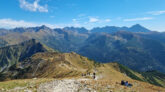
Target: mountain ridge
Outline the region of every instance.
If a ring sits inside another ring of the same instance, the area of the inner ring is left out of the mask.
[[[132,69],[138,70],[139,71],[158,70],[162,72],[165,72],[163,60],[164,54],[160,53],[164,53],[165,43],[164,39],[165,41],[164,33],[147,32],[138,32],[122,31],[118,31],[114,33],[108,33],[104,32],[94,33],[78,32],[78,29],[72,31],[72,30],[68,31],[63,29],[50,29],[45,26],[39,26],[41,27],[25,28],[24,31],[26,32],[12,32],[5,34],[2,36],[0,36],[0,46],[4,46],[16,44],[28,39],[33,39],[33,38],[53,49],[62,52],[71,52],[73,51],[79,54],[87,57],[99,62],[110,62],[117,61],[127,66]],[[146,62],[143,65],[142,62]],[[138,26],[140,25],[136,25],[134,26]],[[125,28],[127,27],[122,27]]]
[[[111,63],[98,63],[94,61],[92,61],[85,57],[79,55],[73,52],[71,53],[67,53],[49,52],[40,52],[42,53],[37,53],[21,62],[17,63],[19,64],[14,65],[9,68],[8,72],[1,73],[0,80],[19,79],[39,78],[65,78],[69,77],[73,78],[76,77],[80,78],[85,76],[87,78],[91,79],[92,77],[85,74],[89,74],[90,72],[91,76],[94,71],[98,77],[97,76],[98,81],[99,79],[103,80],[107,79],[108,80],[115,80],[119,82],[121,80],[128,80],[133,82],[133,81],[137,80],[139,81],[151,83],[151,84],[163,87],[165,87],[164,85],[165,78],[164,80],[165,75],[164,74],[152,71],[148,72],[137,72],[126,67],[120,64],[115,62]],[[156,81],[154,80],[158,80],[161,82]],[[84,76],[81,75],[84,74]]]
[[[91,29],[90,30],[85,28],[86,27],[72,27],[74,26],[70,27],[69,27],[60,28],[67,31],[72,31],[82,33],[88,33],[93,32],[91,33],[96,32],[102,32],[113,33],[119,31],[123,31],[138,32],[150,32],[152,31],[144,27],[139,24],[134,24],[136,25],[132,25],[131,27],[122,26],[124,27],[113,26],[97,27],[95,27]],[[36,32],[40,30],[52,30],[61,29],[59,28],[53,28],[55,29],[50,28],[45,25],[40,25],[42,26],[32,27],[18,27],[11,29],[9,29],[9,31],[18,32],[25,32],[25,30],[30,30],[28,31],[36,30]],[[5,28],[1,28],[0,31],[6,30]]]
[[[91,32],[100,32],[113,33],[120,31],[124,31],[135,32],[150,32],[152,31],[144,27],[139,24],[135,24],[137,25],[134,25],[130,27],[120,27],[112,26],[98,27],[92,29]]]
[[[75,53],[76,52],[66,53],[62,53],[55,51],[54,51],[46,46],[43,45],[39,42],[34,39],[32,39],[16,45],[7,46],[7,47],[2,47],[4,51],[7,48],[9,52],[11,47],[13,48],[11,54],[14,56],[8,56],[15,58],[5,62],[15,62],[12,64],[8,65],[8,68],[1,71],[0,75],[0,79],[1,81],[8,80],[20,79],[45,78],[57,78],[55,79],[62,78],[86,78],[93,79],[92,74],[96,72],[96,79],[99,80],[110,80],[115,83],[118,82],[120,83],[121,80],[126,80],[132,83],[136,82],[144,85],[144,84],[148,86],[151,84],[156,85],[161,87],[165,87],[164,84],[165,79],[165,74],[163,74],[159,72],[152,71],[148,72],[138,72],[130,69],[120,64],[115,62],[109,63],[102,63],[96,62],[88,58]],[[22,55],[16,54],[20,52],[24,54]],[[109,37],[112,37],[106,34],[103,34],[103,36],[105,35]],[[13,60],[17,58],[17,62]],[[24,46],[28,46],[28,49],[25,47]],[[6,60],[4,59],[5,60],[1,60],[1,62]],[[32,50],[28,50],[31,49],[32,47]],[[21,49],[24,48],[26,49]],[[13,52],[16,51],[18,52]],[[32,53],[30,52],[33,51]]]
[[[29,57],[38,52],[44,52],[51,51],[51,49],[49,49],[45,46],[43,45],[39,42],[34,39],[30,39],[32,40],[28,40],[22,43],[20,43],[16,45],[12,45],[4,47],[1,47],[0,50],[0,66],[1,72],[7,69],[11,66],[17,64],[17,63],[22,61],[28,57]]]

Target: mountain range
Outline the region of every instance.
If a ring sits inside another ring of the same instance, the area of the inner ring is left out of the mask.
[[[97,27],[92,29],[91,32],[95,33],[96,32],[103,32],[110,33],[114,33],[118,31],[123,31],[136,32],[148,32],[152,31],[144,27],[139,24],[135,24],[137,25],[133,25],[132,27],[121,27],[111,26],[101,27],[103,28]]]
[[[0,45],[1,47],[13,45],[18,44],[27,40],[34,39],[35,39],[43,44],[60,52],[75,52],[83,56],[85,56],[98,62],[105,63],[116,61],[134,70],[142,72],[146,71],[157,70],[161,72],[165,72],[165,67],[164,69],[165,63],[164,64],[165,48],[165,35],[164,33],[156,32],[150,30],[138,24],[137,24],[130,27],[120,27],[110,26],[99,28],[94,28],[90,30],[88,30],[84,28],[66,27],[61,29],[60,28],[52,29],[43,25],[44,26],[36,27],[23,28],[7,29],[1,29],[0,32]]]

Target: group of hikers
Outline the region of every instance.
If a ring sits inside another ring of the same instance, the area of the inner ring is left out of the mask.
[[[93,73],[87,72],[89,73],[82,74],[83,77],[90,76],[94,79],[96,79],[96,73],[95,72]],[[128,87],[132,87],[134,85],[132,84],[127,81],[122,80],[121,83],[121,85]]]
[[[93,73],[87,72],[89,73],[83,74],[82,75],[83,77],[90,76],[92,76],[93,79],[96,79],[96,73],[95,72]]]
[[[121,83],[121,85],[129,87],[130,87],[134,86],[130,83],[127,82],[129,81],[126,81],[122,80]]]

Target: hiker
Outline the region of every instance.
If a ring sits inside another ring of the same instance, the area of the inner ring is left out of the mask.
[[[96,77],[96,73],[93,73],[93,79],[97,78]]]
[[[88,72],[87,75],[90,76],[90,72]]]
[[[82,74],[82,77],[84,77],[84,74]]]
[[[121,85],[129,87],[130,87],[134,86],[130,83],[129,84],[127,80],[126,83],[123,79],[121,82]]]
[[[127,85],[129,84],[127,80],[125,83],[125,86],[129,86]]]
[[[125,81],[123,79],[121,82],[121,85],[125,85]]]

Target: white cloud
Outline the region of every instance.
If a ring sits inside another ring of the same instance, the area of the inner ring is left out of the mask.
[[[47,5],[41,6],[40,4],[39,6],[39,1],[41,0],[36,0],[32,3],[30,3],[25,0],[19,0],[20,4],[20,7],[23,9],[28,10],[34,12],[38,11],[41,12],[48,12],[48,10]]]
[[[154,18],[150,17],[145,17],[141,18],[137,18],[127,19],[122,20],[124,21],[139,21],[148,20],[152,20]]]
[[[77,19],[72,19],[73,22],[77,22]]]
[[[157,15],[165,14],[165,10],[163,11],[154,11],[148,12],[148,14]]]
[[[0,19],[0,27],[10,28],[19,27],[31,27],[29,26],[33,27],[31,26],[37,26],[37,24],[29,22],[25,22],[24,20],[20,20],[18,21],[10,19]]]
[[[0,19],[0,28],[9,28],[24,27],[34,27],[38,26],[45,25],[51,28],[62,28],[68,26],[82,27],[80,26],[82,25],[78,23],[74,23],[62,24],[55,24],[43,23],[39,23],[29,22],[22,20],[15,20],[11,19],[7,18],[9,19]]]
[[[110,22],[112,20],[109,19],[105,19],[105,22]]]
[[[41,23],[39,23],[27,22],[23,20],[19,20],[7,19],[0,19],[0,28],[9,28],[22,27],[34,27],[38,26],[45,25],[52,28],[61,27],[55,24]]]
[[[90,19],[89,17],[89,22],[92,23],[99,22],[99,20],[100,19],[96,18],[91,17]]]

